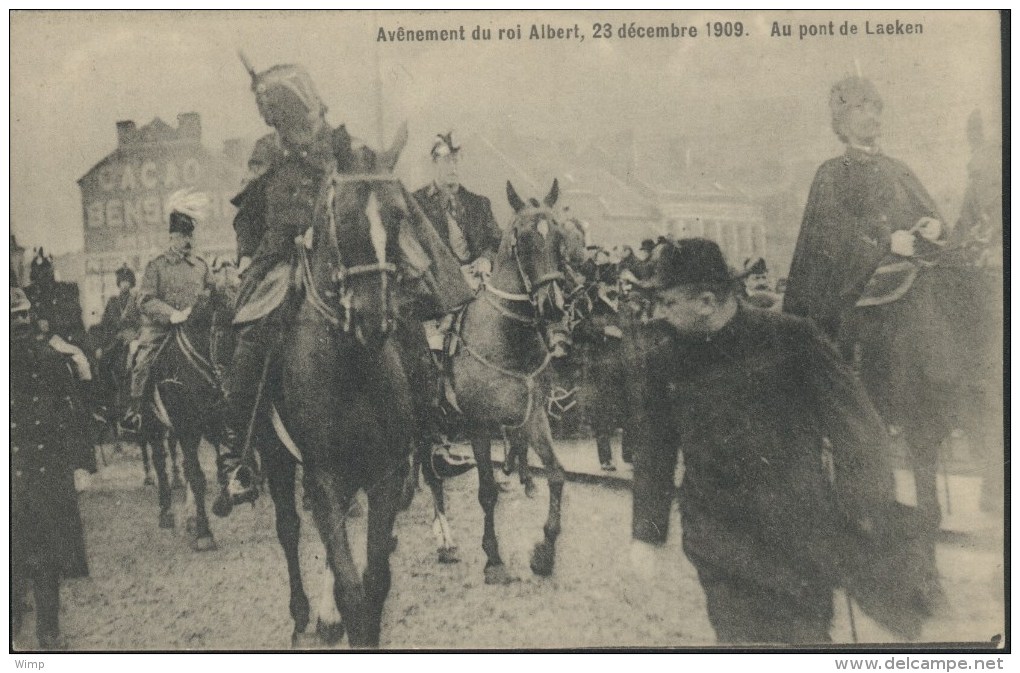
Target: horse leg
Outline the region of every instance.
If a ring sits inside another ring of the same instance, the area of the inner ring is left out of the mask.
[[[352,648],[367,646],[365,623],[365,593],[361,578],[351,553],[346,524],[346,517],[354,491],[341,483],[337,476],[306,467],[305,485],[312,488],[312,510],[325,550],[334,581],[333,597],[336,607],[341,611]]]
[[[181,452],[181,446],[182,438],[178,436],[175,431],[171,431],[166,434],[167,453],[172,471],[172,483],[171,488],[174,490],[181,490],[185,488],[185,484],[182,478],[182,472],[181,465],[182,461]]]
[[[174,517],[171,507],[172,501],[172,495],[167,473],[162,433],[158,431],[150,432],[147,437],[143,437],[141,441],[144,455],[146,445],[152,450],[152,466],[155,470],[160,512],[159,517],[159,528],[173,529],[175,524]],[[158,423],[155,419],[148,419],[151,425]]]
[[[563,486],[565,481],[565,471],[553,451],[551,431],[546,413],[540,410],[533,417],[529,430],[532,445],[542,461],[547,474],[550,496],[548,515],[544,528],[544,539],[535,545],[532,555],[530,566],[534,573],[541,576],[547,576],[552,573],[555,560],[555,544],[561,530],[561,507]]]
[[[379,646],[383,607],[391,586],[390,556],[395,546],[395,539],[392,534],[395,518],[399,508],[399,495],[403,479],[397,474],[386,477],[368,492],[369,505],[367,543],[367,561],[363,579],[363,583],[366,601],[366,645],[375,648]]]
[[[432,527],[433,533],[437,541],[438,563],[458,563],[460,559],[457,554],[457,547],[453,537],[452,530],[446,516],[445,507],[445,493],[443,481],[435,472],[430,464],[422,464],[421,471],[425,482],[432,494],[434,515]],[[426,441],[425,452],[432,450]]]
[[[424,463],[428,458],[431,447],[429,442],[423,439],[415,443],[415,449],[412,455],[410,469],[404,481],[401,494],[401,510],[408,510],[413,501],[414,495],[418,487],[418,481],[419,473],[423,473],[422,467]]]
[[[205,476],[200,464],[198,455],[201,439],[201,434],[189,431],[180,435],[180,444],[184,473],[187,482],[186,501],[186,528],[191,537],[190,544],[193,551],[208,551],[215,550],[217,546],[211,531],[205,504],[206,489],[207,485]]]
[[[154,484],[152,469],[152,465],[150,459],[151,446],[147,437],[143,435],[143,436],[139,438],[139,442],[143,464],[144,475],[143,486],[150,486]]]
[[[494,519],[499,490],[496,483],[491,456],[491,440],[486,427],[471,428],[471,443],[476,462],[479,481],[479,489],[478,498],[484,513],[484,527],[482,547],[488,558],[484,571],[486,584],[506,584],[519,580],[508,572],[499,554]]]
[[[520,482],[524,486],[526,497],[531,498],[535,497],[536,489],[533,479],[530,474],[528,460],[528,450],[529,446],[526,435],[522,433],[510,430],[506,430],[506,436],[509,447],[509,453],[515,457],[516,466]]]
[[[269,492],[274,504],[277,536],[286,560],[290,591],[289,611],[294,623],[294,629],[292,635],[292,644],[297,644],[298,636],[306,631],[310,617],[310,607],[308,598],[303,585],[299,560],[300,518],[297,510],[295,481],[296,473],[296,463],[283,454],[283,446],[269,447],[263,454],[264,472],[267,476]]]

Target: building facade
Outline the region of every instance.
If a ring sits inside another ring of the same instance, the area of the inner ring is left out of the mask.
[[[82,201],[84,248],[82,253],[62,257],[56,265],[62,279],[79,283],[86,326],[97,322],[101,316],[105,300],[117,292],[114,276],[117,269],[127,264],[140,278],[148,261],[166,248],[168,240],[166,203],[169,196],[181,189],[192,189],[209,195],[208,215],[195,232],[195,248],[208,259],[221,255],[235,257],[236,248],[232,222],[235,210],[229,201],[239,190],[243,166],[234,141],[221,153],[213,153],[201,144],[201,117],[196,113],[179,114],[176,129],[157,118],[145,126],[137,127],[133,121],[117,122],[117,147],[78,180]]]

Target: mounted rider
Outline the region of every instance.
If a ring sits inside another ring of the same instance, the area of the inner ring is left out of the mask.
[[[143,319],[132,373],[130,406],[125,416],[124,425],[140,430],[142,400],[147,390],[151,368],[171,333],[172,327],[186,321],[197,298],[211,293],[214,283],[210,268],[206,261],[192,252],[192,243],[196,222],[202,218],[208,198],[203,194],[182,190],[171,195],[168,200],[170,244],[168,250],[149,262],[144,273],[138,300]]]
[[[234,323],[236,343],[228,378],[225,450],[218,465],[222,489],[220,502],[239,503],[257,498],[253,475],[256,469],[249,436],[271,351],[291,320],[291,279],[295,256],[295,239],[311,228],[316,211],[323,208],[325,189],[334,173],[350,173],[375,160],[370,149],[354,145],[344,125],[332,129],[324,117],[327,110],[305,68],[297,65],[277,65],[257,74],[246,62],[260,114],[275,133],[260,141],[249,165],[250,179],[232,203],[239,209],[234,222],[238,248],[238,269],[242,276]],[[407,223],[414,241],[401,239],[403,279],[414,282],[414,309],[418,320],[436,318],[467,301],[472,296],[442,240],[424,217],[412,216]],[[229,512],[229,505],[213,509],[219,514]]]
[[[481,279],[490,274],[502,237],[502,232],[493,215],[490,200],[484,196],[470,192],[460,182],[458,171],[460,147],[454,144],[451,131],[446,134],[438,133],[430,151],[434,173],[433,182],[415,191],[414,196],[444,242],[462,266],[462,270],[468,283],[473,289],[477,289]]]

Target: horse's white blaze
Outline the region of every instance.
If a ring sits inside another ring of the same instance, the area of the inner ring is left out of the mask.
[[[321,621],[326,624],[338,624],[341,620],[341,616],[337,607],[334,592],[334,585],[335,579],[332,571],[327,562],[325,576],[323,583],[318,606],[318,616]]]
[[[379,209],[379,203],[374,192],[371,192],[365,206],[365,213],[370,223],[370,234],[378,262],[382,263],[386,263],[386,254],[385,250],[386,242],[386,231],[382,221]]]

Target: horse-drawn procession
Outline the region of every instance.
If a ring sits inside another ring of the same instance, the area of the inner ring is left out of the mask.
[[[565,206],[556,178],[542,194],[523,194],[505,182],[512,220],[497,224],[490,200],[461,186],[455,137],[441,132],[428,150],[436,179],[412,193],[393,172],[409,138],[404,126],[386,148],[369,148],[325,120],[326,107],[304,67],[282,64],[259,72],[245,61],[258,111],[272,131],[257,143],[236,206],[237,257],[207,261],[192,244],[203,223],[204,194],[182,189],[167,202],[168,247],[137,277],[125,266],[99,325],[85,332],[75,286],[55,281],[51,261],[40,251],[26,289],[11,287],[12,636],[15,649],[200,649],[627,646],[848,643],[847,630],[886,642],[941,639],[948,606],[977,582],[952,563],[937,489],[943,446],[965,435],[981,480],[974,508],[1000,518],[1003,501],[1001,148],[974,129],[971,178],[961,216],[947,219],[909,168],[878,150],[882,99],[864,77],[841,78],[829,92],[832,125],[847,151],[817,169],[788,279],[773,284],[765,259],[727,260],[714,240],[661,236],[606,250]],[[144,644],[123,639],[122,627],[98,628],[88,614],[129,594],[147,605],[158,631]],[[914,491],[903,505],[896,469],[912,472]],[[110,581],[105,590],[59,580],[89,575]],[[476,612],[452,617],[435,591]],[[220,624],[240,617],[237,633],[219,639]],[[117,510],[121,502],[144,503],[144,511]],[[172,620],[160,610],[187,604]],[[290,641],[275,639],[285,622]]]

